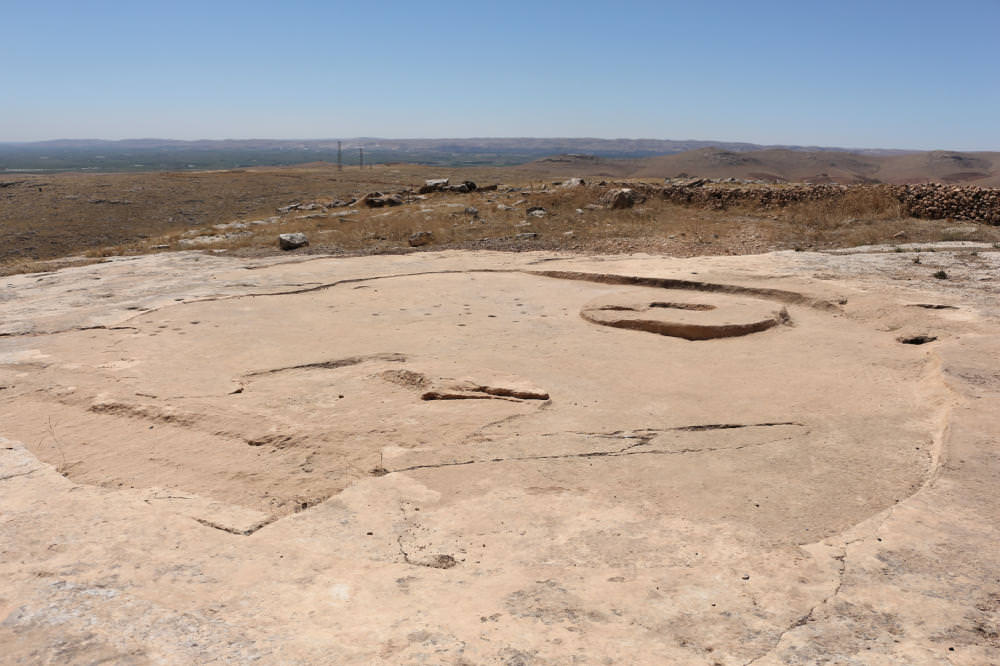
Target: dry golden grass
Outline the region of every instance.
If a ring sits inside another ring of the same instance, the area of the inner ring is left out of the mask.
[[[785,215],[794,221],[820,228],[835,228],[851,221],[864,220],[898,220],[903,216],[904,211],[902,203],[886,191],[879,188],[851,188],[839,197],[798,203],[789,206],[785,211]]]

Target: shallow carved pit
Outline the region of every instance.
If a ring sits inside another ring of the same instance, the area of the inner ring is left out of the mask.
[[[792,319],[785,308],[776,308],[772,301],[727,295],[698,293],[696,301],[681,291],[672,301],[656,300],[637,301],[634,290],[599,298],[585,305],[580,314],[587,322],[610,327],[643,331],[692,341],[736,337],[767,330],[781,324],[790,324]]]

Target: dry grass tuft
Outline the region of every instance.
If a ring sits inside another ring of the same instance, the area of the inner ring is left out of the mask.
[[[845,190],[842,196],[789,205],[785,213],[791,220],[823,229],[833,229],[845,224],[851,224],[861,220],[886,220],[901,219],[904,214],[903,204],[889,192],[881,188],[874,187],[852,188]]]

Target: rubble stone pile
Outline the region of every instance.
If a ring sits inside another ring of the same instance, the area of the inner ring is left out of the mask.
[[[1000,225],[1000,189],[936,184],[919,184],[914,185],[891,186],[894,193],[900,200],[908,214],[914,217],[933,219],[948,218],[984,222],[994,225]]]
[[[903,215],[919,218],[965,220],[1000,225],[1000,189],[936,184],[913,184],[899,185],[881,184],[867,185],[807,184],[769,185],[720,183],[703,179],[694,179],[690,182],[672,183],[662,186],[631,184],[633,188],[650,197],[657,196],[677,204],[701,206],[714,209],[724,209],[738,205],[750,205],[765,209],[782,208],[795,203],[843,198],[849,194],[866,193],[876,196],[890,197],[900,202]]]

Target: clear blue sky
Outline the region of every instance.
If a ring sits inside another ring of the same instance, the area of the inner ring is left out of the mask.
[[[533,136],[704,139],[833,146],[1000,150],[1000,0],[765,2],[594,2],[467,2],[175,1],[0,0],[0,142],[59,138],[272,138]]]

